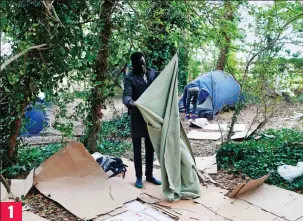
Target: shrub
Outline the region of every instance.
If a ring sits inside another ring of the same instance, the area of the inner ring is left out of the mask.
[[[299,161],[303,161],[303,132],[289,129],[276,130],[270,129],[264,132],[261,139],[257,141],[253,140],[250,140],[242,142],[233,142],[223,145],[217,152],[217,161],[219,169],[226,169],[237,174],[242,173],[254,179],[258,178],[271,172],[271,176],[265,181],[269,184],[273,184],[286,189],[299,191],[303,191],[303,176],[298,177],[294,181],[290,183],[286,181],[278,174],[277,170],[278,166],[284,165],[284,164],[296,166]],[[264,134],[275,136],[273,137],[264,136]]]

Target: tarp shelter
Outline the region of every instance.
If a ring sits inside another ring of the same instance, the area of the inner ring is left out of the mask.
[[[221,109],[225,107],[230,108],[234,106],[238,100],[241,86],[232,76],[221,71],[214,71],[205,73],[199,76],[190,83],[198,83],[201,89],[198,99],[198,103],[196,113],[200,117],[206,117],[212,119],[214,115],[218,113]],[[183,101],[184,93],[179,103],[179,111],[184,112],[185,110],[183,105]],[[191,112],[193,107],[191,104],[190,110]]]
[[[142,114],[147,124],[149,134],[158,159],[161,166],[162,188],[169,201],[176,201],[182,199],[192,199],[200,196],[200,185],[193,153],[179,118],[178,101],[178,84],[177,80],[178,62],[178,57],[176,54],[169,63],[156,79],[135,103]]]

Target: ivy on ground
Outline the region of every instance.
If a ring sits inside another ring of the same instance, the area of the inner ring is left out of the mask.
[[[261,134],[262,138],[258,141],[254,140],[249,140],[242,142],[231,142],[224,145],[217,151],[217,161],[219,169],[228,170],[233,173],[238,174],[244,174],[253,179],[259,178],[271,172],[270,176],[265,183],[276,185],[282,188],[299,192],[303,192],[303,175],[293,180],[293,182],[287,182],[278,174],[277,170],[278,166],[285,165],[291,165],[296,166],[299,161],[303,161],[303,132],[291,129],[284,129],[278,130],[268,129]],[[265,136],[267,135],[273,135],[271,136]]]

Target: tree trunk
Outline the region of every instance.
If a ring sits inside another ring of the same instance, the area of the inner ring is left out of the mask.
[[[100,22],[104,25],[99,35],[101,44],[99,49],[98,54],[96,61],[95,71],[96,77],[93,81],[94,85],[91,101],[91,115],[92,125],[89,130],[88,139],[88,147],[91,152],[95,152],[97,147],[98,134],[100,130],[101,125],[102,113],[102,104],[105,98],[104,97],[102,91],[106,78],[106,72],[108,67],[109,47],[109,41],[110,41],[112,25],[110,17],[114,8],[114,6],[117,0],[105,0],[102,5],[100,16]]]
[[[221,45],[219,56],[216,67],[216,70],[221,70],[223,71],[225,66],[227,62],[228,55],[231,42],[231,38],[230,38],[228,33],[226,32],[224,27],[220,27],[220,32],[224,39],[224,41]],[[225,19],[229,21],[233,21],[234,19],[234,14],[233,10],[231,6],[231,2],[226,0],[224,2],[224,6],[227,12],[225,18]]]
[[[9,142],[8,157],[10,160],[13,160],[16,155],[17,151],[17,140],[20,130],[22,122],[22,117],[25,111],[25,109],[28,103],[28,99],[31,92],[30,89],[30,80],[28,77],[24,82],[24,90],[23,94],[24,98],[21,103],[20,105],[20,109],[15,111],[17,112],[16,113],[14,117],[16,117],[16,119],[12,122],[11,131],[9,138]]]

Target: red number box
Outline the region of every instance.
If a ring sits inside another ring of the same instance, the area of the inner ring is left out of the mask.
[[[22,221],[22,202],[0,202],[0,221]]]

